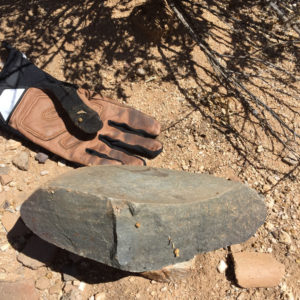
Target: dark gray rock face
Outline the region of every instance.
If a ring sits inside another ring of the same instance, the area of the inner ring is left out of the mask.
[[[196,254],[243,242],[252,236],[265,219],[266,211],[263,201],[257,193],[240,183],[206,175],[146,167],[122,166],[96,166],[77,169],[61,176],[34,192],[21,208],[21,215],[27,226],[40,237],[51,243],[77,254],[123,270],[138,272],[161,269],[163,267],[192,259]]]

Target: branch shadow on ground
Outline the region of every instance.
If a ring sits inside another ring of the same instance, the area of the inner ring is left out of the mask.
[[[250,164],[257,168],[266,168],[275,174],[278,170],[270,165],[263,165],[253,150],[261,144],[277,159],[281,159],[290,143],[294,148],[296,138],[265,109],[242,92],[230,88],[229,83],[215,73],[209,64],[203,64],[195,59],[193,52],[196,46],[184,28],[161,1],[155,0],[136,6],[134,1],[99,2],[91,0],[79,1],[14,1],[0,0],[2,38],[24,51],[40,68],[46,68],[59,54],[62,58],[61,65],[63,74],[67,81],[74,82],[97,91],[110,90],[116,91],[118,96],[126,101],[127,96],[124,90],[124,82],[132,82],[143,79],[136,77],[137,70],[142,66],[149,75],[158,75],[161,81],[172,81],[194,109],[199,111],[232,145],[246,164]],[[230,74],[262,97],[265,104],[271,106],[281,119],[287,122],[290,127],[296,131],[299,120],[299,108],[296,103],[299,98],[299,89],[296,84],[298,79],[297,74],[300,59],[295,38],[284,26],[278,25],[278,19],[264,1],[243,1],[231,0],[225,1],[216,0],[194,1],[184,0],[181,4],[193,23],[198,36],[224,65]],[[182,79],[193,79],[197,86],[192,92],[180,84]],[[107,69],[113,72],[110,85],[104,83]],[[274,133],[282,138],[283,143],[277,148]],[[275,132],[266,130],[270,123]],[[236,108],[229,105],[237,103],[232,99],[238,99]],[[159,64],[162,68],[156,68],[153,64]],[[173,123],[164,126],[170,129]],[[199,76],[199,69],[205,77]],[[174,124],[181,122],[179,118]]]
[[[258,162],[253,151],[261,143],[265,143],[266,149],[278,158],[283,156],[287,145],[295,143],[295,137],[267,111],[241,91],[232,90],[227,82],[215,73],[209,64],[202,65],[194,56],[195,43],[189,36],[186,30],[162,2],[155,0],[136,6],[134,1],[98,2],[93,0],[60,2],[47,0],[26,2],[1,0],[0,6],[2,29],[2,38],[24,51],[40,68],[46,68],[59,54],[63,59],[61,65],[64,77],[69,81],[97,90],[114,90],[125,102],[124,81],[133,82],[141,79],[136,76],[137,71],[141,66],[150,74],[158,75],[161,81],[172,81],[190,104],[215,126],[228,140],[247,164],[260,168],[262,164]],[[257,94],[261,95],[265,104],[271,106],[281,119],[287,122],[290,127],[296,131],[299,120],[299,108],[296,103],[299,98],[299,89],[296,84],[298,79],[297,74],[300,58],[295,39],[283,26],[278,26],[278,19],[264,1],[245,1],[229,0],[224,2],[219,0],[191,1],[186,0],[181,3],[193,23],[199,37],[224,65],[230,74]],[[193,79],[197,85],[191,93],[180,83],[182,79]],[[105,83],[106,70],[112,70],[113,76],[110,86]],[[277,147],[275,133],[282,138],[281,147]],[[274,133],[266,130],[268,123],[274,128]],[[239,107],[229,107],[236,102],[232,99],[238,99]],[[270,166],[265,166],[273,172],[278,172]],[[199,77],[199,69],[206,77]],[[159,64],[162,68],[155,68],[154,63]],[[172,128],[171,123],[165,127]],[[155,56],[153,49],[158,50]],[[248,107],[250,102],[253,110]]]

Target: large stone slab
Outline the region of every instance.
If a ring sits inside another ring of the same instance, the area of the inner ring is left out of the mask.
[[[243,242],[252,236],[265,219],[266,211],[262,198],[253,190],[240,183],[206,175],[146,167],[124,166],[97,166],[82,168],[66,173],[34,192],[21,208],[21,215],[27,226],[35,233],[47,241],[77,254],[126,271],[141,272],[160,269],[165,266],[172,265],[192,259],[196,254]]]

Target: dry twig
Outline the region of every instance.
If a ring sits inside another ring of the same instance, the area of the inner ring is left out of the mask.
[[[287,143],[288,138],[285,133],[286,140],[283,140],[281,136],[275,131],[269,123],[265,116],[265,111],[269,112],[272,116],[279,123],[283,130],[285,129],[291,133],[294,138],[300,138],[300,135],[296,133],[293,129],[284,122],[274,110],[267,105],[260,99],[247,89],[244,84],[237,80],[234,72],[230,71],[223,66],[215,55],[216,53],[210,49],[208,45],[200,39],[196,32],[193,22],[186,13],[184,9],[181,5],[177,0],[167,0],[169,6],[173,11],[176,16],[188,31],[191,36],[205,54],[214,69],[225,81],[227,87],[231,88],[238,97],[243,104],[248,110],[270,134],[274,137],[283,145],[290,150],[292,150]],[[262,108],[262,112],[258,112],[254,107],[253,104],[257,105],[257,106]],[[245,95],[249,96],[246,99]]]

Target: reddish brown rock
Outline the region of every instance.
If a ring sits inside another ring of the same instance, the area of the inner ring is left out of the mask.
[[[272,255],[268,253],[244,252],[240,252],[238,253],[233,253],[234,266],[235,274],[238,285],[244,288],[257,288],[261,287],[265,288],[277,286],[284,275],[285,271],[284,265],[276,261]]]
[[[153,280],[160,282],[177,282],[183,279],[189,275],[190,273],[195,267],[195,256],[194,258],[188,261],[180,263],[178,263],[174,265],[167,266],[161,269],[162,270],[158,270],[143,272],[141,274],[142,276],[148,279]]]
[[[0,282],[0,300],[37,300],[40,298],[39,297],[34,287],[34,283],[33,281],[23,280],[25,281],[7,282]]]

